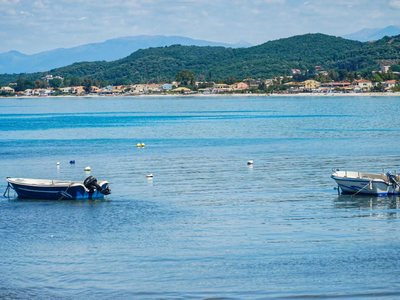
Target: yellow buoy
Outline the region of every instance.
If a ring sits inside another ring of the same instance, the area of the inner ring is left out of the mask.
[[[145,147],[145,144],[143,143],[142,142],[141,147]]]
[[[138,142],[137,147],[141,147],[141,144],[139,143]]]
[[[85,171],[88,171],[86,172],[90,171],[91,171],[91,170],[90,166],[86,166],[88,167],[85,167]]]

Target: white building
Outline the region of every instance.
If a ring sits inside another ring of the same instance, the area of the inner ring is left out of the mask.
[[[373,86],[371,81],[362,79],[363,80],[358,80],[353,83],[354,84],[358,87],[363,91],[369,91],[372,86]]]
[[[25,97],[26,96],[30,96],[34,95],[34,90],[30,89],[26,89],[24,92]]]
[[[14,93],[15,91],[13,88],[9,87],[1,87],[0,90],[1,93]]]
[[[386,88],[391,88],[396,86],[396,82],[395,80],[392,80],[384,82],[381,84]]]

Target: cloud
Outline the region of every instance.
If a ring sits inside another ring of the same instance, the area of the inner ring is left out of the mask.
[[[14,5],[19,3],[21,1],[17,0],[0,0],[0,5]]]
[[[148,10],[138,9],[136,10],[131,10],[127,13],[130,15],[141,16],[148,14],[149,11]]]
[[[389,4],[389,6],[399,9],[400,9],[400,0],[392,0]]]
[[[34,2],[33,6],[36,8],[43,9],[47,7],[43,4],[43,2],[41,1],[37,1],[35,2]]]
[[[22,11],[19,12],[25,16],[32,16],[34,15],[28,12]]]

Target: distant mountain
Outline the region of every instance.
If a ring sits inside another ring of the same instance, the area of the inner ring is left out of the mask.
[[[253,45],[245,41],[241,41],[239,42],[234,44],[232,48],[245,48],[252,47]]]
[[[243,41],[236,44],[230,44],[214,42],[202,40],[197,40],[185,37],[175,36],[141,36],[122,37],[113,39],[100,43],[95,43],[87,44],[71,48],[61,48],[30,55],[26,55],[16,51],[11,51],[6,53],[0,54],[0,73],[24,73],[41,72],[69,65],[74,63],[86,61],[90,62],[95,61],[111,61],[123,58],[140,49],[145,49],[153,47],[163,47],[178,44],[183,45],[206,46],[218,46],[236,48],[248,47],[252,45]]]
[[[382,28],[368,29],[364,29],[355,33],[350,34],[342,36],[344,38],[363,42],[374,41],[378,40],[384,37],[385,36],[390,36],[388,37],[399,35],[400,33],[400,26],[388,26],[388,27],[381,29]]]

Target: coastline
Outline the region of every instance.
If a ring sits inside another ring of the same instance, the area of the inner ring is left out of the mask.
[[[206,98],[213,97],[276,97],[296,97],[300,98],[309,97],[372,97],[400,97],[400,92],[390,93],[375,93],[371,92],[369,93],[310,93],[288,94],[172,94],[151,94],[129,95],[71,95],[49,96],[39,97],[41,96],[20,96],[0,97],[0,99],[23,99],[46,98],[69,98],[73,97],[80,98],[107,98],[111,97],[126,98],[132,98],[141,97],[147,98],[164,97],[202,97]]]

